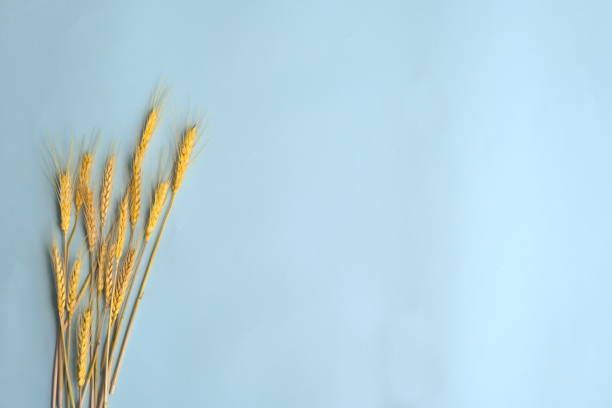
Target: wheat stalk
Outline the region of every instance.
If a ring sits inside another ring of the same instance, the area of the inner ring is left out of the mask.
[[[113,373],[110,393],[114,392],[124,357],[126,348],[132,331],[134,320],[144,293],[153,261],[157,251],[161,237],[163,234],[167,220],[173,206],[176,195],[181,185],[191,158],[197,136],[197,130],[196,126],[189,127],[184,135],[175,160],[175,169],[171,199],[168,208],[164,217],[152,251],[147,264],[141,284],[130,315],[119,353],[116,367]]]
[[[58,315],[61,338],[61,350],[63,353],[61,358],[64,364],[64,371],[68,379],[70,378],[70,372],[68,367],[67,358],[64,330],[64,326],[66,302],[66,282],[64,266],[60,253],[55,241],[52,241],[51,252],[52,263],[54,268],[57,292],[57,303]],[[72,405],[74,408],[74,400],[70,381],[67,381],[69,393]],[[61,378],[63,377],[60,374],[60,387],[63,387]]]

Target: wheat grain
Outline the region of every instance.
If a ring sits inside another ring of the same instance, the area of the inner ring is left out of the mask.
[[[108,157],[105,168],[102,185],[100,200],[100,220],[101,226],[104,226],[110,202],[112,192],[112,188],[114,172],[115,161],[116,159],[114,154]]]
[[[186,131],[184,136],[176,158],[173,183],[172,188],[173,192],[176,193],[180,187],[191,158],[197,135],[197,128],[193,126]]]
[[[81,263],[81,258],[80,256],[74,261],[69,279],[68,290],[67,308],[69,320],[73,315],[76,308],[76,304]]]
[[[77,371],[77,379],[79,387],[84,387],[87,368],[87,358],[91,336],[91,332],[92,314],[90,309],[87,309],[83,315],[80,324],[78,336],[78,348]]]
[[[68,171],[64,171],[59,174],[58,181],[58,189],[60,213],[60,230],[66,235],[70,225],[71,208],[72,186],[72,179],[70,174]]]
[[[145,241],[148,241],[156,225],[164,205],[166,198],[169,185],[168,181],[164,181],[159,184],[156,189],[154,196],[153,203],[150,209],[148,221],[145,232]]]

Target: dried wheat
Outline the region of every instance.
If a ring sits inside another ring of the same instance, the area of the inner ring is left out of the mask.
[[[72,186],[72,179],[70,174],[68,171],[64,171],[59,174],[58,189],[60,213],[60,228],[63,233],[67,234],[70,224],[71,208]]]
[[[63,263],[60,252],[54,240],[51,247],[51,256],[54,269],[56,283],[57,295],[57,305],[60,324],[63,324],[65,315],[66,301],[66,285],[65,274],[64,270]]]
[[[78,348],[77,371],[77,378],[79,387],[84,387],[87,368],[87,358],[91,336],[91,332],[92,314],[90,309],[87,309],[82,316],[79,328],[78,337]]]
[[[192,126],[186,131],[177,154],[177,158],[175,163],[174,176],[172,188],[173,192],[176,193],[180,187],[191,158],[197,135],[197,130],[195,126]]]
[[[169,185],[168,181],[164,181],[159,184],[156,189],[154,196],[153,203],[150,209],[148,221],[145,232],[145,241],[148,241],[156,225],[164,205],[166,198]]]
[[[74,261],[69,279],[68,290],[67,308],[69,320],[73,315],[76,308],[76,304],[78,287],[79,279],[81,264],[81,258],[80,256]]]
[[[104,172],[101,192],[100,201],[100,220],[101,226],[104,226],[109,206],[112,193],[112,188],[114,172],[115,160],[116,160],[115,155],[110,155],[107,160]]]

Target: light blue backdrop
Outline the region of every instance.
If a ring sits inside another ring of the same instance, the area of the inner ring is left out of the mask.
[[[0,2],[0,173],[3,177],[0,205],[0,407],[43,407],[49,400],[54,328],[46,248],[55,221],[51,210],[54,196],[42,161],[46,139],[65,141],[100,130],[124,149],[135,140],[150,94],[160,81],[170,87],[163,123],[151,149],[165,148],[188,117],[207,117],[206,144],[180,192],[142,307],[112,407],[299,407],[346,408],[609,407],[612,403],[612,108],[611,8],[607,2],[561,1],[478,2],[474,1],[285,1],[167,2],[123,1],[4,1]]]

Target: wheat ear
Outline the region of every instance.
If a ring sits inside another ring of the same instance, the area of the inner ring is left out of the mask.
[[[139,218],[141,206],[141,196],[142,174],[142,169],[139,163],[141,160],[137,161],[138,153],[136,157],[135,155],[132,172],[132,177],[130,183],[130,221],[133,230],[134,230]]]
[[[63,263],[57,244],[53,240],[51,248],[51,256],[54,269],[56,283],[57,295],[57,302],[58,314],[61,326],[63,324],[65,316],[66,300],[66,280],[65,276]]]
[[[110,307],[112,300],[113,291],[114,287],[114,265],[116,261],[113,257],[107,254],[106,265],[104,270],[105,276],[105,297],[107,305]],[[109,254],[115,253],[115,246],[113,243],[109,248]]]
[[[98,256],[97,279],[97,289],[100,294],[104,290],[105,270],[107,263],[108,246],[109,242],[107,237],[101,244],[100,249]]]
[[[67,308],[69,321],[73,315],[76,308],[78,287],[81,265],[81,258],[79,254],[79,257],[74,261],[69,279],[68,290]]]
[[[116,239],[115,252],[113,255],[117,260],[121,257],[125,240],[125,236],[127,228],[128,212],[128,194],[126,193],[120,204],[119,210],[117,218],[117,234]]]
[[[95,206],[93,196],[93,191],[89,188],[83,185],[84,193],[84,203],[85,223],[88,246],[89,252],[93,256],[97,239],[98,232],[97,225],[97,220],[95,212]]]
[[[181,185],[192,155],[197,135],[197,128],[194,126],[188,129],[185,133],[177,154],[171,199],[161,225],[153,248],[149,258],[139,290],[138,295],[134,302],[126,330],[124,335],[119,353],[116,367],[113,373],[110,392],[113,393],[117,383],[126,349],[132,331],[134,320],[144,293],[153,261],[166,225],[168,217],[172,209],[177,192]]]
[[[157,126],[159,117],[159,106],[153,106],[148,115],[143,130],[140,142],[139,147],[144,152],[146,150],[154,132]]]
[[[100,199],[100,220],[101,230],[104,226],[107,215],[110,203],[112,192],[112,187],[114,174],[114,170],[116,158],[114,154],[109,156],[106,162],[103,178]]]
[[[72,179],[70,174],[68,171],[64,171],[59,174],[58,185],[58,189],[60,213],[60,228],[63,233],[67,234],[70,224],[71,209],[72,185]]]
[[[91,309],[88,308],[83,314],[81,319],[78,336],[78,347],[77,370],[77,377],[78,385],[82,388],[85,383],[85,379],[87,368],[87,356],[88,354],[91,336],[91,330],[92,316]]]
[[[92,153],[86,151],[81,158],[78,175],[78,183],[76,191],[75,200],[77,210],[78,212],[84,203],[85,197],[84,198],[85,191],[83,190],[83,186],[89,186],[89,180],[94,157]]]
[[[130,248],[127,253],[122,262],[121,270],[118,276],[115,289],[111,307],[111,322],[115,321],[123,303],[128,283],[131,276],[135,258],[136,251],[135,248]]]
[[[192,155],[197,135],[197,129],[194,125],[186,131],[178,151],[174,171],[174,176],[172,188],[175,195],[182,183],[185,173],[190,162],[191,155]]]
[[[160,215],[164,205],[169,187],[169,183],[165,181],[159,184],[156,189],[154,195],[153,203],[150,209],[149,216],[145,232],[145,241],[148,241],[155,227]]]

